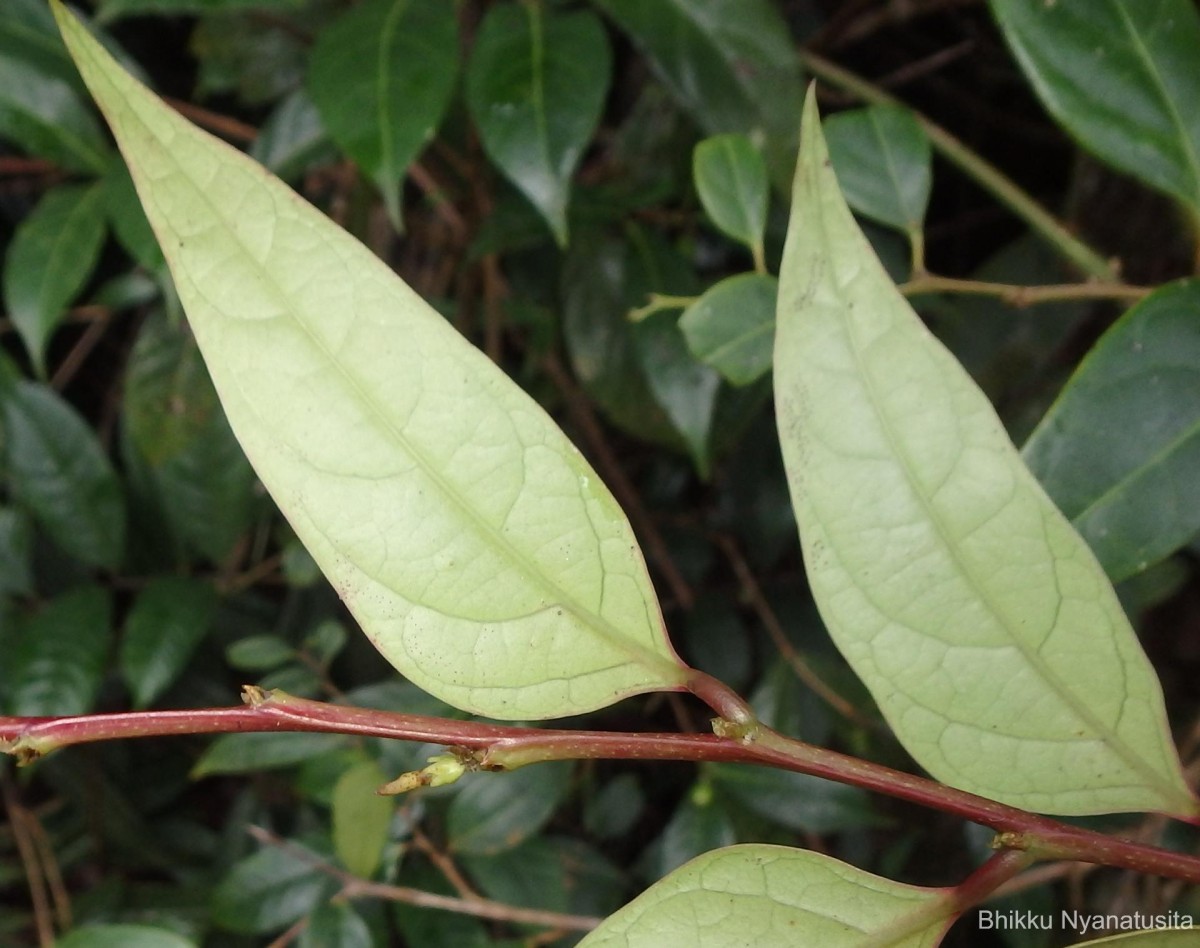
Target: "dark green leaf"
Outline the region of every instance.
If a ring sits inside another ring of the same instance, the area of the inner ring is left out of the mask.
[[[338,750],[346,744],[348,739],[340,735],[315,733],[246,733],[222,735],[212,743],[193,768],[192,775],[196,779],[217,774],[242,773],[289,767],[321,754]]]
[[[308,0],[100,0],[97,18],[110,21],[119,17],[138,14],[153,15],[203,14],[249,10],[288,12],[302,9]]]
[[[160,577],[151,581],[138,595],[127,618],[121,645],[120,662],[124,678],[132,694],[135,707],[142,708],[149,706],[172,684],[183,670],[210,626],[216,608],[216,596],[210,584],[183,577]]]
[[[477,35],[467,74],[467,103],[488,155],[544,216],[560,245],[566,245],[570,179],[599,120],[610,80],[611,56],[607,38],[598,19],[589,12],[558,13],[536,4],[493,5],[487,13]]]
[[[29,62],[0,50],[0,138],[6,139],[32,155],[52,160],[70,171],[101,173],[107,165],[110,148],[90,110],[86,108],[71,84]]]
[[[32,526],[27,516],[21,511],[6,507],[0,509],[0,594],[32,595],[34,588],[34,583],[32,563]]]
[[[458,61],[458,39],[454,5],[446,3],[415,3],[410,0],[370,0],[352,9],[320,33],[311,55],[307,89],[330,135],[378,185],[393,222],[399,224],[399,186],[408,167],[439,126],[453,90]]]
[[[604,785],[587,803],[584,814],[584,824],[589,833],[601,839],[619,837],[627,833],[640,818],[645,808],[646,800],[637,777],[629,772],[619,775]]]
[[[778,281],[773,277],[756,274],[741,274],[721,280],[687,308],[678,322],[692,355],[714,368],[734,385],[748,385],[770,372],[773,348]]]
[[[676,809],[660,836],[651,847],[649,859],[644,866],[647,875],[652,881],[661,878],[695,857],[705,852],[735,843],[737,839],[734,827],[725,809],[715,800],[711,785],[704,781],[696,785]]]
[[[705,211],[718,229],[751,249],[757,262],[762,260],[764,232],[768,207],[769,187],[766,167],[759,153],[744,134],[730,133],[709,138],[699,143],[694,150],[693,171],[695,186]]]
[[[124,412],[132,444],[148,465],[172,531],[187,547],[215,561],[221,560],[249,525],[252,517],[254,474],[228,424],[194,340],[183,327],[170,325],[162,318],[147,319],[134,346],[126,376]]]
[[[230,645],[226,650],[226,659],[231,666],[240,670],[251,671],[262,671],[276,668],[295,658],[297,650],[286,641],[274,635],[255,635],[240,640]]]
[[[296,942],[297,948],[371,948],[374,943],[371,933],[365,921],[348,903],[322,905],[310,917],[307,925]]]
[[[379,867],[386,844],[392,817],[396,807],[394,797],[377,795],[376,790],[388,781],[388,777],[374,760],[363,760],[343,774],[334,787],[332,799],[332,828],[335,850],[344,867],[354,875],[363,878],[370,878]]]
[[[62,41],[48,5],[42,0],[5,0],[4,16],[0,18],[0,60],[16,59],[25,61],[37,71],[82,90],[82,83]]]
[[[192,34],[189,48],[199,65],[194,94],[201,99],[224,94],[234,94],[246,105],[262,106],[274,103],[303,81],[307,52],[305,45],[289,30],[280,28],[279,23],[251,14],[234,13],[202,17]]]
[[[1106,332],[1080,366],[1023,449],[1024,458],[1054,500],[1082,534],[1114,581],[1130,577],[1185,545],[1200,528],[1200,316],[1200,280],[1164,286],[1130,310]]]
[[[315,105],[303,90],[296,90],[281,101],[270,114],[250,148],[249,154],[280,177],[286,179],[296,178],[308,165],[332,149]]]
[[[6,257],[4,272],[4,302],[39,374],[45,375],[45,349],[48,340],[61,321],[67,307],[87,282],[97,261],[106,230],[103,208],[103,189],[99,186],[67,185],[48,191],[34,211],[18,227]]]
[[[606,915],[617,907],[625,890],[622,874],[596,850],[582,842],[555,837],[535,837],[515,848],[490,856],[463,856],[463,862],[486,895],[495,900],[515,905],[581,914]]]
[[[707,771],[717,789],[745,808],[768,820],[797,831],[826,834],[877,824],[878,818],[872,813],[867,795],[859,789],[808,775],[772,769],[731,764],[716,764]]]
[[[275,931],[314,911],[336,889],[337,883],[295,852],[281,847],[268,847],[237,863],[214,891],[212,906],[213,921],[220,927],[239,933],[258,934]],[[289,846],[299,846],[297,842],[289,840]]]
[[[161,249],[142,208],[126,165],[120,161],[112,163],[103,181],[104,208],[115,235],[121,245],[139,265],[150,271],[155,271],[163,268],[164,260]]]
[[[49,387],[29,382],[18,382],[3,393],[3,406],[6,429],[5,447],[10,485],[19,504],[29,510],[62,549],[89,565],[115,569],[122,556],[125,531],[125,506],[117,476],[92,431],[78,414]]]
[[[927,135],[909,109],[888,105],[863,108],[837,114],[824,122],[828,149],[841,188],[848,204],[857,212],[882,224],[910,233],[921,230],[931,187],[931,146]]]
[[[197,943],[170,930],[148,925],[126,924],[93,924],[74,929],[56,942],[57,948],[195,948]]]
[[[689,351],[674,315],[667,312],[659,312],[638,322],[634,329],[635,349],[640,366],[654,397],[686,444],[693,462],[701,477],[707,479],[710,469],[710,437],[721,379],[716,371],[695,359]]]
[[[631,228],[628,240],[589,231],[573,240],[565,261],[562,276],[564,335],[572,366],[581,383],[615,424],[639,437],[676,446],[683,444],[662,409],[657,405],[638,358],[634,338],[635,326],[627,318],[628,311],[645,303],[650,293],[690,294],[695,279],[686,261],[658,237]]]
[[[450,848],[460,854],[489,855],[511,849],[537,832],[553,814],[568,791],[572,767],[568,762],[553,762],[524,768],[505,774],[476,775],[455,797],[450,807],[447,826]]]
[[[1095,0],[1086,4],[1037,0],[991,0],[991,7],[1011,48],[1047,109],[1084,147],[1119,169],[1179,198],[1200,215],[1200,120],[1195,107],[1200,98],[1200,74],[1195,67],[1195,51],[1200,48],[1200,15],[1190,0]]]
[[[397,904],[393,913],[406,944],[423,948],[496,948],[495,942],[490,938],[482,920],[470,916],[442,910]],[[398,884],[442,895],[456,895],[443,875],[422,861],[404,860]]]
[[[19,625],[13,637],[11,654],[6,658],[4,672],[8,680],[11,713],[19,716],[82,715],[91,710],[104,673],[111,640],[111,598],[105,590],[96,586],[85,586],[73,590],[49,602]]]
[[[706,133],[743,132],[764,142],[772,179],[779,187],[787,184],[794,161],[803,91],[799,64],[786,23],[770,0],[676,0],[654,3],[643,0],[596,0],[597,5],[614,19],[648,57],[658,77]]]
[[[327,664],[335,658],[346,645],[348,637],[346,627],[336,620],[329,619],[322,622],[305,637],[304,644],[304,649],[311,654],[314,659],[323,664]]]

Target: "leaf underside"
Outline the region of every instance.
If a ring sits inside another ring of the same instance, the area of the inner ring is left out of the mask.
[[[906,885],[881,878],[817,853],[770,845],[749,843],[705,853],[673,872],[609,918],[580,943],[580,948],[732,948],[751,944],[757,948],[790,948],[797,945],[819,945],[830,948],[860,948],[865,945],[886,945],[895,948],[931,948],[938,943],[953,910],[944,891]]]
[[[684,673],[668,642],[643,561],[626,518],[592,469],[543,411],[367,250],[247,157],[188,124],[114,64],[57,2],[54,11],[85,80],[111,123],[174,276],[181,300],[229,419],[260,478],[377,648],[413,682],[461,709],[500,718],[545,718],[592,710],[634,693],[680,687]]]
[[[811,586],[829,630],[910,753],[942,782],[1024,808],[1064,815],[1150,809],[1189,815],[1198,812],[1171,741],[1158,682],[1094,556],[1025,468],[986,398],[899,295],[854,222],[836,187],[811,94],[806,108],[793,211],[781,278],[775,362],[778,425]]]

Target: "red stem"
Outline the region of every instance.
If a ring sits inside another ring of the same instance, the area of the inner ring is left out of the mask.
[[[1038,859],[1072,859],[1170,876],[1200,885],[1200,859],[1078,828],[887,767],[795,741],[761,726],[733,737],[710,734],[616,733],[503,726],[326,704],[247,687],[244,707],[142,712],[55,718],[0,717],[0,748],[26,762],[63,746],[110,739],[220,732],[271,731],[331,732],[433,743],[469,749],[480,769],[507,769],[554,759],[642,759],[731,762],[771,766],[829,779],[950,813],[998,831],[1000,845]]]

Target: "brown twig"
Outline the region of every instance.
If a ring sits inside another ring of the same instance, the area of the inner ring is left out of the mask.
[[[342,897],[349,899],[366,897],[375,898],[513,924],[525,924],[572,931],[590,931],[599,925],[602,919],[590,916],[573,915],[544,910],[530,909],[482,898],[464,898],[440,895],[413,888],[373,882],[354,876],[325,861],[308,850],[259,827],[249,826],[246,831],[258,842],[280,848],[326,875],[337,880],[342,886]]]
[[[38,857],[37,848],[29,832],[27,821],[27,812],[16,796],[7,769],[0,769],[0,789],[17,849],[27,878],[39,944],[43,948],[53,948],[55,938],[52,914],[45,875]]]
[[[798,679],[839,714],[858,725],[870,729],[877,729],[878,725],[826,684],[804,659],[790,642],[783,627],[733,538],[719,533],[715,538],[729,563],[738,581],[742,596],[758,617],[779,653],[792,668]]]
[[[61,392],[66,387],[98,343],[109,326],[112,314],[111,310],[104,308],[102,315],[89,321],[84,331],[55,371],[50,380],[51,387]]]

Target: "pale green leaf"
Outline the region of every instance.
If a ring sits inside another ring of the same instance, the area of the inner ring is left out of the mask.
[[[610,917],[580,943],[579,948],[789,948],[800,945],[818,945],[822,948],[858,948],[866,944],[903,948],[934,948],[953,915],[952,891],[911,886],[884,879],[817,853],[764,844],[730,846],[698,857],[660,881]]]
[[[1119,948],[1194,948],[1198,936],[1194,925],[1190,927],[1170,929],[1163,928],[1132,932],[1080,943],[1079,947],[1098,945],[1113,945]],[[1100,925],[1107,924],[1101,915]],[[1162,917],[1170,919],[1170,914]]]
[[[399,225],[400,184],[408,167],[439,126],[453,90],[458,62],[457,23],[453,4],[400,0],[372,0],[352,8],[320,33],[311,55],[307,89],[330,136],[363,168],[380,189],[392,220]]]
[[[335,850],[341,863],[350,873],[361,878],[370,878],[379,867],[389,835],[389,829],[396,806],[394,797],[381,796],[375,791],[389,780],[375,760],[364,760],[344,772],[334,787],[332,797],[332,833]]]
[[[686,309],[679,322],[689,349],[699,359],[713,367],[734,385],[749,385],[770,371],[773,351],[778,283],[774,277],[757,274],[739,274],[723,280],[711,287]]]
[[[931,186],[931,146],[927,135],[910,110],[889,105],[868,107],[840,113],[827,120],[825,130],[829,152],[838,181],[847,202],[855,211],[878,222],[905,232],[919,231],[923,222]]]
[[[744,134],[731,133],[705,139],[696,146],[693,155],[693,176],[697,192],[707,215],[723,233],[751,248],[756,260],[761,260],[768,205],[769,187],[766,166],[757,150]]]
[[[1185,816],[1200,812],[1180,772],[1157,680],[1096,558],[1026,470],[989,403],[949,353],[926,330],[873,255],[838,192],[811,95],[806,108],[794,198],[794,215],[782,266],[775,362],[777,420],[811,587],[828,629],[911,755],[942,782],[1024,808],[1066,814],[1156,809]]]
[[[1119,169],[1185,201],[1194,215],[1200,215],[1200,118],[1195,107],[1200,98],[1200,72],[1196,68],[1196,50],[1200,48],[1200,16],[1191,0],[1092,0],[1086,3],[1037,0],[991,0],[992,10],[1007,41],[1046,108],[1087,149]]]
[[[542,718],[590,711],[630,694],[681,687],[686,674],[666,638],[654,593],[629,523],[595,473],[542,409],[394,275],[386,265],[245,156],[193,127],[116,67],[59,4],[55,12],[85,79],[111,122],[166,255],[182,300],[231,424],[264,484],[376,646],[413,682],[462,709],[501,718]]]
[[[1128,578],[1183,547],[1200,529],[1200,334],[1196,333],[1200,307],[1200,282],[1192,280],[1162,287],[1131,309],[1100,338],[1022,449],[1024,458],[1047,491],[1088,542],[1114,582]]]
[[[488,155],[543,215],[560,245],[566,245],[568,233],[567,218],[571,177],[600,118],[610,80],[611,56],[608,41],[600,22],[591,12],[561,13],[543,9],[540,4],[492,5],[480,26],[467,72],[467,103]]]
[[[48,341],[65,314],[67,307],[87,282],[98,259],[106,231],[102,186],[67,185],[51,189],[18,228],[5,258],[3,288],[5,306],[39,374],[45,374],[45,352]]]
[[[91,924],[74,929],[55,942],[57,948],[196,948],[196,942],[167,929],[148,925],[126,924]]]

